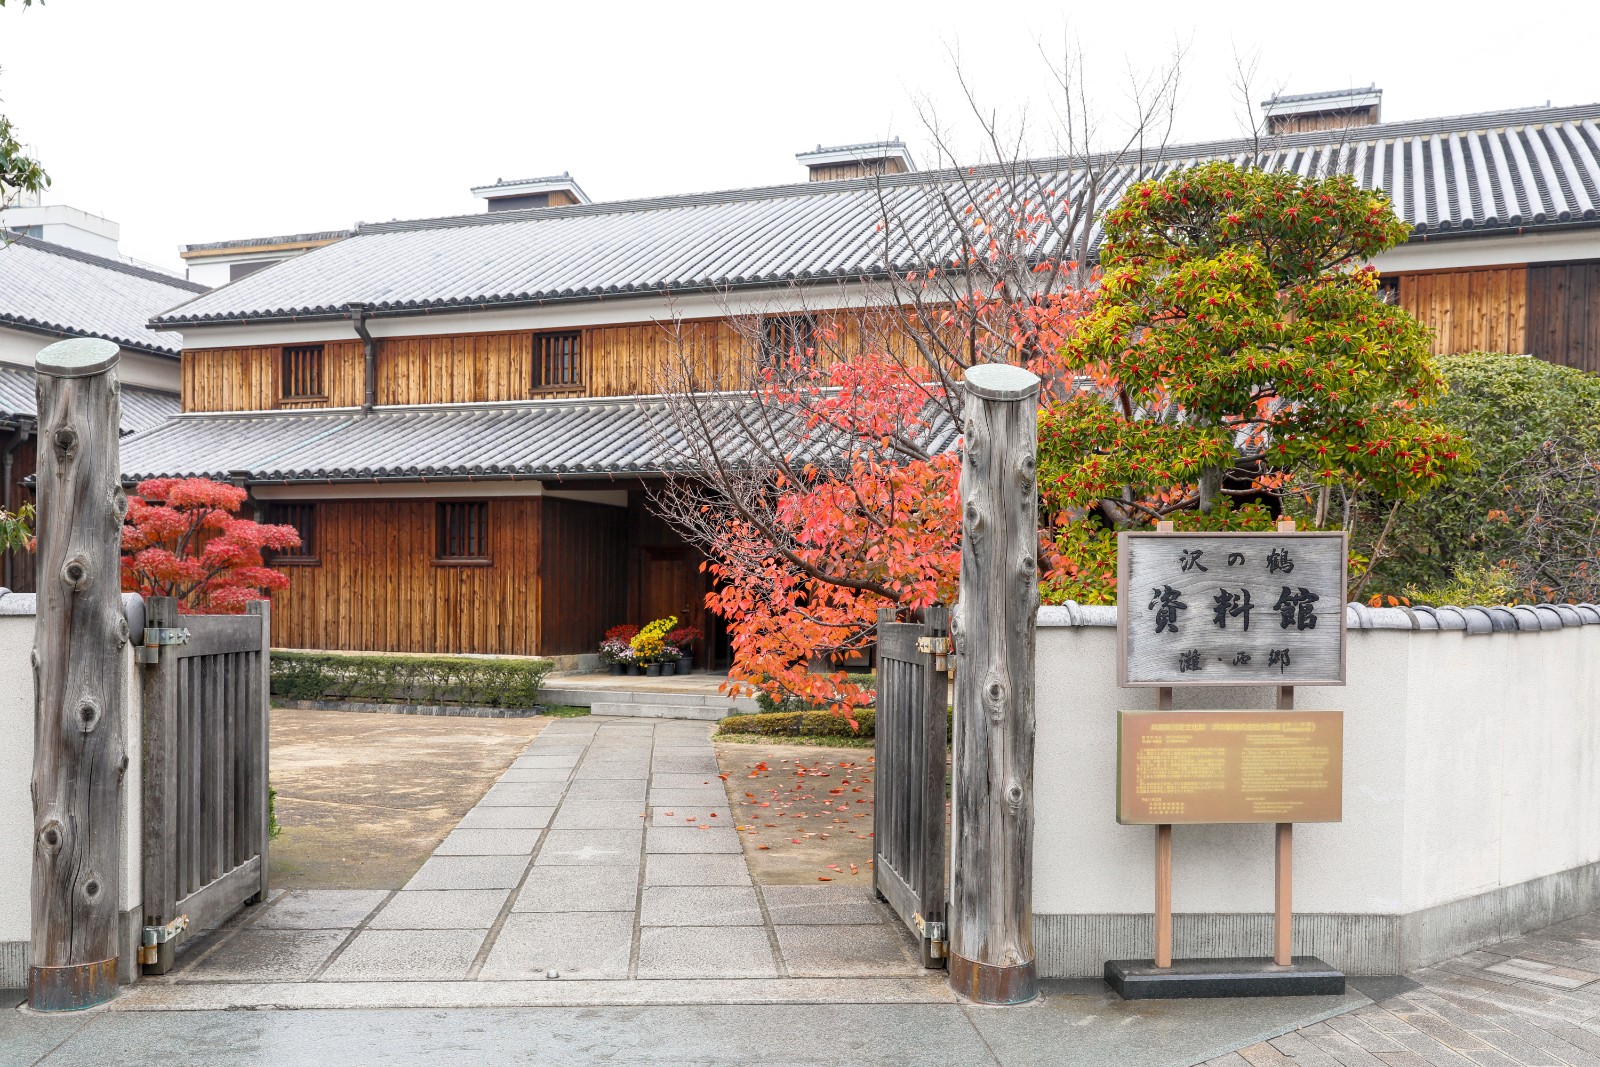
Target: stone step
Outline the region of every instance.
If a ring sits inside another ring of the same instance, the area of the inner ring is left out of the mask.
[[[610,701],[596,701],[590,705],[591,714],[601,716],[643,717],[716,721],[725,717],[730,710],[726,707],[714,707],[702,705]]]
[[[655,691],[646,689],[592,688],[557,682],[541,686],[541,701],[548,704],[564,704],[574,706],[592,706],[598,703],[633,703],[719,709],[724,714],[731,710],[754,712],[758,707],[753,699],[744,697],[732,698],[713,691]]]

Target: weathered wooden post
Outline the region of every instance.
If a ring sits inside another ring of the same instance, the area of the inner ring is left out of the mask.
[[[127,765],[123,733],[122,651],[129,635],[120,597],[120,530],[127,504],[119,482],[117,345],[104,340],[72,339],[48,346],[36,357],[38,418],[37,531],[38,597],[34,659],[36,703],[32,786],[34,825],[29,1006],[40,1011],[81,1010],[117,996],[122,817],[121,781]]]
[[[973,367],[965,374],[964,447],[960,486],[963,512],[959,607],[953,628],[957,655],[954,744],[950,985],[959,993],[982,1004],[1015,1004],[1037,996],[1037,974],[1032,937],[1032,873],[1035,633],[1038,604],[1036,454],[1038,377],[1021,368],[996,364]]]

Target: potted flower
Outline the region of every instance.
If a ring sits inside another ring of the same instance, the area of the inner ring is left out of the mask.
[[[599,654],[602,661],[610,667],[612,675],[625,674],[635,659],[630,643],[640,628],[629,624],[614,626],[606,632],[605,637],[599,647]]]
[[[650,676],[659,676],[663,673],[661,659],[666,648],[665,635],[677,625],[676,616],[670,616],[666,618],[654,620],[642,628],[631,640],[630,647],[637,663],[645,664],[644,673]]]
[[[664,636],[665,643],[677,651],[676,673],[687,675],[693,671],[693,647],[702,637],[702,632],[695,626],[680,626]]]

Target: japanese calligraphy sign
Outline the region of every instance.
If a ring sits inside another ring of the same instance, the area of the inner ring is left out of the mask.
[[[1346,550],[1344,533],[1123,533],[1119,535],[1119,681],[1122,686],[1311,685],[1344,684]]]
[[[1333,711],[1280,711],[1132,712],[1119,712],[1117,820],[1126,824],[1337,822],[1342,819],[1342,713]]]

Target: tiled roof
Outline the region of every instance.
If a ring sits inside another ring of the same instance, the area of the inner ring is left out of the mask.
[[[187,413],[122,442],[121,457],[125,479],[179,476],[225,478],[241,471],[257,482],[300,482],[522,478],[639,477],[695,468],[661,398],[629,398],[620,400],[560,400],[377,408],[367,413],[355,408],[239,413]],[[924,443],[931,451],[952,448],[958,431],[942,417]],[[730,435],[725,456],[737,460],[741,441]],[[753,403],[745,398],[727,397],[725,403]]]
[[[353,237],[273,267],[168,311],[156,321],[171,324],[334,317],[350,302],[365,302],[379,315],[600,299],[633,294],[686,293],[877,277],[886,270],[885,237],[879,227],[886,204],[897,220],[889,257],[896,269],[929,261],[931,244],[946,240],[939,195],[959,179],[981,187],[998,179],[991,168],[907,174],[633,201],[516,210],[448,218],[360,226]],[[1353,129],[1179,146],[1112,170],[1101,201],[1109,204],[1131,181],[1217,158],[1306,174],[1343,170],[1390,195],[1396,212],[1428,239],[1600,223],[1600,108],[1599,104],[1381,124]],[[1074,195],[1085,174],[1069,160],[1041,160],[1032,164],[1038,184]]]
[[[148,327],[151,316],[208,289],[203,285],[46,242],[8,233],[0,245],[0,323],[54,334],[105,338],[131,349],[176,356],[182,349],[181,336],[170,332],[159,332]]]
[[[155,427],[179,412],[179,399],[176,395],[123,385],[120,391],[121,407],[120,431],[129,434]],[[0,427],[35,423],[37,418],[35,374],[22,367],[0,365]]]
[[[187,244],[182,246],[182,253],[193,253],[211,251],[221,251],[340,240],[351,235],[354,230],[342,229],[340,230],[324,231]]]

